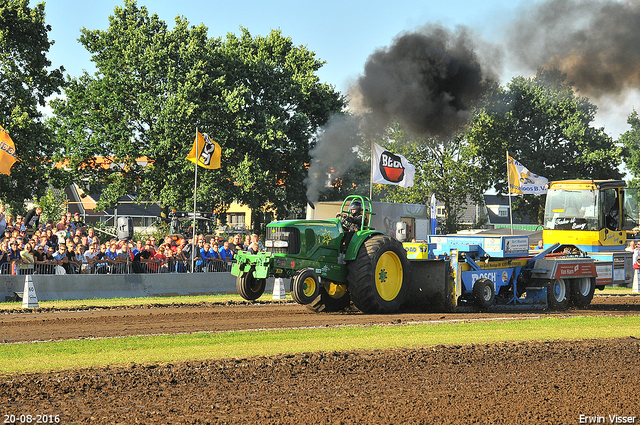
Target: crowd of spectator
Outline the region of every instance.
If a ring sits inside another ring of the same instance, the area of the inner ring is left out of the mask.
[[[93,273],[97,274],[187,272],[216,272],[229,270],[236,254],[240,250],[254,252],[263,251],[264,247],[256,234],[243,236],[238,234],[226,240],[217,236],[206,237],[202,233],[194,240],[168,235],[158,242],[153,236],[141,239],[126,241],[108,237],[99,237],[95,229],[86,225],[82,220],[79,213],[62,215],[59,222],[40,223],[41,208],[36,207],[24,217],[5,215],[5,207],[0,204],[0,274],[62,274]]]

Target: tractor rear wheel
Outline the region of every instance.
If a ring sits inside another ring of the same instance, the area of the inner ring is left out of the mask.
[[[405,251],[401,243],[389,236],[376,234],[365,241],[359,249],[356,259],[349,263],[347,275],[348,289],[351,295],[351,299],[356,307],[364,313],[379,313],[386,314],[393,313],[399,310],[408,292],[408,262]]]
[[[244,272],[236,278],[236,284],[238,293],[246,300],[253,301],[261,297],[264,292],[266,285],[266,278],[258,279],[254,277],[255,268],[253,266],[248,272]]]
[[[325,285],[320,288],[320,294],[306,307],[315,312],[335,312],[343,310],[349,306],[351,302],[350,295],[346,290],[346,286],[331,282],[329,285]]]
[[[567,282],[563,279],[557,279],[552,281],[551,281],[547,289],[547,298],[548,304],[550,309],[555,310],[562,310],[566,309],[568,302],[568,297]]]
[[[298,303],[304,305],[310,304],[313,301],[320,295],[320,283],[317,274],[311,269],[301,269],[291,278],[291,294],[293,299]]]
[[[578,308],[584,308],[590,304],[594,295],[596,284],[596,278],[582,277],[584,278],[575,279],[570,282],[570,291],[571,303]]]

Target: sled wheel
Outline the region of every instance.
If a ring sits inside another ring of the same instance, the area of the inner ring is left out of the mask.
[[[570,287],[571,303],[578,308],[584,308],[590,304],[594,295],[596,284],[596,278],[583,277],[582,278],[571,280]]]
[[[567,294],[567,282],[563,279],[557,279],[552,281],[551,281],[548,287],[547,298],[548,304],[550,309],[555,310],[561,310],[566,309],[568,301]]]
[[[320,285],[318,275],[311,269],[303,269],[296,273],[291,280],[291,294],[293,299],[298,303],[304,305],[310,304],[320,293]]]
[[[247,272],[243,272],[236,280],[237,292],[246,300],[253,301],[261,297],[264,292],[266,284],[266,279],[255,279],[254,274],[255,268],[253,267]]]
[[[360,248],[356,258],[348,264],[347,287],[351,295],[351,299],[356,307],[364,313],[381,313],[386,314],[395,312],[399,310],[408,292],[406,278],[408,267],[408,261],[402,244],[396,240],[385,235],[374,235],[365,241]]]
[[[476,303],[481,309],[486,310],[491,307],[494,303],[495,299],[495,292],[494,285],[492,281],[488,279],[479,279],[474,283],[473,290],[474,298]]]

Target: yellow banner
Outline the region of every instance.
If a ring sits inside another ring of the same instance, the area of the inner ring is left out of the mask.
[[[515,159],[507,155],[508,171],[508,181],[509,189],[511,194],[532,194],[537,195],[546,194],[548,179],[545,178],[531,172]]]
[[[221,168],[221,148],[217,142],[211,140],[208,135],[197,132],[193,147],[192,148],[186,159],[204,168],[211,169],[216,169]]]
[[[10,175],[10,170],[13,164],[18,161],[15,150],[15,146],[12,140],[6,131],[0,125],[0,173],[7,175]]]

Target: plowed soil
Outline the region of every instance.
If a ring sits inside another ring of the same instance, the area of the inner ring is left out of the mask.
[[[252,423],[395,424],[399,423],[450,424],[490,423],[515,424],[640,423],[640,340],[633,338],[563,342],[551,341],[465,346],[442,346],[400,350],[316,353],[257,358],[86,369],[52,373],[17,375],[0,378],[0,419],[4,423],[27,423],[30,418],[50,421],[57,416],[61,423]],[[640,315],[640,296],[597,296],[589,309],[561,312],[533,311],[514,313],[408,313],[380,316],[364,315],[354,310],[335,314],[315,314],[300,306],[288,303],[169,306],[154,306],[73,311],[35,309],[28,312],[17,311],[0,314],[0,340],[5,343],[130,335],[273,328],[326,326],[511,317],[523,318],[547,315]]]

